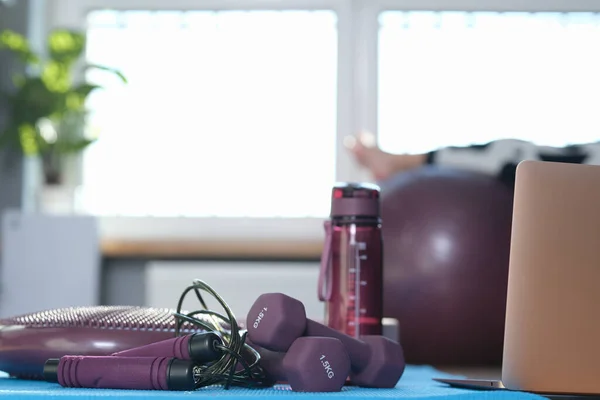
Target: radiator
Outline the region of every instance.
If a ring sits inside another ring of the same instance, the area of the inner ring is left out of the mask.
[[[318,262],[281,262],[263,261],[259,262],[235,261],[154,261],[148,263],[145,273],[145,305],[155,307],[175,307],[179,297],[185,287],[191,284],[194,279],[202,279],[219,293],[232,309],[237,318],[244,320],[255,299],[262,293],[271,292],[281,292],[298,299],[304,303],[308,318],[322,320],[324,316],[324,307],[317,297],[317,286],[319,267]],[[183,306],[190,311],[201,308],[194,294],[190,292]],[[206,298],[208,306],[212,309],[221,309],[216,301],[207,294]]]

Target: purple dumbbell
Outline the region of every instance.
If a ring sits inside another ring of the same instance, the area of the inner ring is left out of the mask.
[[[247,317],[248,338],[255,344],[269,350],[283,352],[287,351],[297,338],[304,336],[315,336],[337,338],[343,343],[347,350],[350,358],[352,369],[350,376],[353,383],[360,386],[379,388],[392,388],[397,384],[405,369],[404,355],[400,344],[382,336],[364,336],[359,340],[333,329],[306,318],[304,305],[299,301],[281,293],[268,293],[260,296],[252,306]]]
[[[164,357],[126,357],[104,356],[64,356],[59,359],[51,359],[46,362],[43,373],[46,380],[52,382],[57,382],[63,387],[86,388],[124,389],[151,390],[176,390],[181,391],[194,390],[198,379],[199,369],[193,361]]]
[[[223,346],[223,341],[221,336],[215,332],[206,332],[187,335],[161,341],[143,346],[130,349],[112,354],[113,356],[124,357],[171,357],[179,359],[196,361],[198,363],[204,363],[217,360],[222,357],[223,351],[218,347]]]
[[[344,385],[350,372],[350,360],[344,344],[337,339],[325,337],[301,337],[294,341],[286,353],[276,352],[268,350],[251,342],[249,343],[261,356],[260,365],[272,380],[288,382],[292,390],[300,392],[339,392]]]

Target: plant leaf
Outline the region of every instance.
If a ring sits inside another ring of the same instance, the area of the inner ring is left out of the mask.
[[[109,72],[115,75],[124,83],[128,83],[127,79],[123,73],[117,69],[105,66],[93,64],[88,64],[85,69],[96,69],[104,71]]]
[[[28,124],[35,126],[39,119],[64,113],[66,106],[65,94],[53,92],[49,90],[40,78],[28,78],[20,88],[8,98],[9,111],[13,126],[20,126],[23,124]]]
[[[72,89],[72,92],[77,94],[81,96],[85,99],[92,92],[97,89],[101,89],[102,87],[101,86],[87,83],[83,83],[78,85]]]
[[[60,153],[64,153],[66,154],[79,152],[87,147],[91,144],[95,142],[95,139],[79,138],[78,139],[68,140],[70,141],[64,140],[56,143],[56,150]]]
[[[65,29],[54,29],[48,37],[48,47],[50,58],[59,63],[66,64],[67,67],[77,61],[81,56],[84,50],[86,41],[85,35],[76,31]]]
[[[21,147],[24,154],[27,155],[35,155],[39,153],[40,149],[40,145],[37,133],[34,127],[29,124],[22,124],[18,129]]]
[[[5,49],[9,50],[18,55],[21,60],[27,63],[35,64],[39,63],[39,58],[31,50],[28,42],[26,38],[22,35],[12,30],[4,30],[0,32],[0,49]]]
[[[53,92],[66,93],[69,89],[71,85],[69,67],[63,63],[55,61],[49,61],[44,67],[42,71],[41,78],[48,89]]]
[[[67,109],[72,110],[78,110],[84,107],[87,98],[92,91],[103,87],[92,84],[84,83],[77,86],[67,93],[66,104]]]

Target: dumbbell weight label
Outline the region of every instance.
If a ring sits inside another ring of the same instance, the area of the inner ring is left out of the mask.
[[[335,375],[331,366],[329,362],[325,359],[326,357],[325,355],[321,355],[320,360],[329,379],[332,379]]]
[[[258,328],[259,325],[262,320],[265,316],[265,314],[267,311],[267,307],[264,307],[260,313],[258,315],[253,324],[254,329]]]

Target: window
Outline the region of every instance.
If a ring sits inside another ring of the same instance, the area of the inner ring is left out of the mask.
[[[328,213],[330,189],[335,180],[337,57],[336,15],[331,11],[94,11],[88,14],[88,61],[120,69],[131,81],[125,86],[113,79],[106,80],[105,74],[90,75],[89,79],[107,88],[91,98],[92,127],[100,133],[99,139],[86,154],[84,166],[84,201],[90,211],[99,215],[218,217],[324,217]]]
[[[596,117],[600,102],[596,94],[600,91],[600,53],[595,50],[600,44],[600,13],[518,12],[441,12],[385,11],[379,15],[379,139],[381,146],[390,151],[422,152],[441,146],[480,143],[510,137],[556,146],[600,140],[600,123]]]

